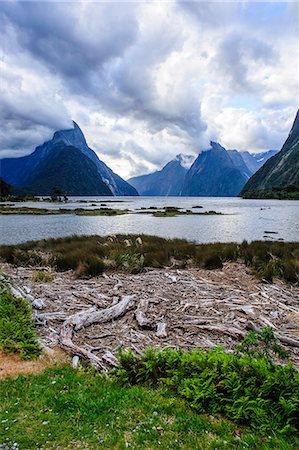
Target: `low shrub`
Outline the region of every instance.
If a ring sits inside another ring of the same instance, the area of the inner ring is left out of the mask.
[[[20,298],[16,298],[11,295],[5,282],[1,280],[0,285],[0,348],[4,351],[10,353],[18,353],[22,359],[31,359],[39,356],[40,352],[37,336],[33,326],[33,322],[31,316],[31,310],[26,301]]]
[[[76,271],[76,275],[78,278],[85,277],[93,277],[101,275],[104,271],[105,269],[105,265],[103,261],[99,258],[95,256],[89,256],[84,262],[80,261],[77,266]]]
[[[145,260],[143,254],[135,253],[131,254],[129,253],[126,253],[122,254],[116,254],[113,259],[116,268],[123,270],[130,273],[138,273],[142,271],[143,269]]]
[[[207,269],[221,269],[223,268],[223,264],[221,258],[217,255],[214,255],[206,257],[203,262],[203,267]]]
[[[190,351],[167,349],[162,350],[150,349],[140,356],[136,356],[131,351],[119,353],[119,367],[113,371],[114,377],[123,384],[130,385],[145,383],[153,387],[161,385],[168,386],[178,395],[186,399],[194,409],[201,413],[219,414],[261,433],[270,432],[278,432],[284,434],[290,434],[299,432],[299,373],[291,364],[284,366],[274,364],[268,357],[259,357],[244,353],[228,354],[218,347],[209,351],[198,349]]]

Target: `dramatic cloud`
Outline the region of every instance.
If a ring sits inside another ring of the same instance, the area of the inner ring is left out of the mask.
[[[2,2],[0,4],[0,22],[2,30],[0,68],[0,157],[17,156],[31,152],[34,147],[50,137],[55,130],[70,127],[72,118],[81,126],[91,147],[118,173],[127,177],[157,169],[179,153],[195,154],[208,146],[211,138],[230,148],[257,151],[280,147],[285,138],[298,105],[298,31],[299,9],[297,3],[241,2],[95,2]]]

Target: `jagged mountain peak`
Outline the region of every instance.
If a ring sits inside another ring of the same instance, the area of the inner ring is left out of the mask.
[[[53,136],[52,141],[56,142],[58,141],[62,141],[67,145],[72,145],[78,148],[82,151],[84,151],[87,146],[88,148],[87,143],[85,137],[81,129],[78,124],[74,121],[73,122],[73,128],[68,129],[64,130],[59,130],[55,132]]]
[[[57,148],[64,148],[66,151],[71,148],[74,148],[81,152],[76,152],[76,168],[79,169],[79,164],[77,164],[78,155],[82,155],[82,163],[85,167],[85,174],[91,166],[87,163],[83,161],[86,157],[93,163],[95,171],[90,169],[88,173],[97,173],[97,176],[93,175],[94,179],[102,180],[108,188],[102,189],[103,193],[112,193],[114,195],[138,195],[137,190],[111,170],[104,162],[100,160],[95,152],[89,148],[83,133],[78,124],[73,121],[73,128],[63,130],[59,130],[54,133],[52,139],[39,146],[30,154],[24,157],[18,158],[8,158],[1,161],[1,168],[5,174],[5,180],[11,184],[17,186],[26,186],[36,175],[42,166],[46,165],[49,160],[57,153]],[[63,175],[71,177],[74,175],[70,165],[69,164],[69,174],[66,170]],[[55,180],[56,185],[60,185],[60,179]],[[68,159],[71,161],[71,156],[75,155],[75,151]],[[90,196],[95,192],[93,188]],[[63,152],[64,158],[67,153]],[[75,195],[80,195],[77,191]],[[60,163],[65,162],[61,159]]]
[[[226,149],[220,144],[219,143],[214,141],[210,141],[210,143],[211,149],[221,151],[226,151]]]

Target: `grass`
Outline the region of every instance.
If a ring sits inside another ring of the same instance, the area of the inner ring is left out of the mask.
[[[109,237],[97,236],[73,236],[64,238],[43,240],[8,246],[0,245],[0,256],[2,260],[17,266],[39,266],[44,265],[54,267],[59,271],[76,270],[81,266],[98,266],[97,270],[90,270],[90,275],[99,275],[105,270],[120,270],[134,273],[142,271],[146,267],[162,268],[171,266],[181,268],[192,267],[221,268],[224,261],[241,261],[251,268],[259,278],[270,282],[277,277],[292,283],[298,282],[299,272],[299,243],[256,241],[249,243],[245,241],[241,244],[231,243],[197,244],[181,239],[165,239],[154,236],[118,235]],[[89,274],[88,268],[85,275]]]
[[[13,443],[17,443],[18,449],[34,449],[39,448],[60,449],[121,449],[130,448],[138,450],[159,449],[165,450],[190,449],[262,449],[290,450],[296,448],[296,440],[292,437],[286,437],[276,434],[260,434],[235,425],[221,416],[213,417],[206,414],[198,414],[190,408],[184,400],[175,397],[171,391],[160,387],[154,389],[142,386],[126,387],[96,374],[91,370],[75,370],[69,367],[55,367],[35,376],[29,375],[0,381],[0,443],[10,449]]]
[[[39,270],[35,272],[32,277],[32,281],[36,283],[48,283],[52,281],[53,281],[53,275],[51,272]]]
[[[10,293],[6,282],[2,280],[0,283],[0,347],[4,352],[11,353],[15,353],[20,355],[21,359],[31,359],[40,355],[40,349],[37,337],[31,316],[31,310],[26,301],[20,298],[16,298]]]

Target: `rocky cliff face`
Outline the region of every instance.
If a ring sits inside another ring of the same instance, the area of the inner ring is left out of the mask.
[[[137,191],[129,184],[115,173],[102,161],[98,157],[94,151],[88,147],[85,137],[78,125],[74,121],[72,129],[56,131],[51,140],[37,147],[33,153],[24,157],[18,158],[9,158],[1,160],[1,177],[7,182],[18,187],[25,187],[34,178],[35,174],[38,174],[40,169],[44,168],[44,164],[47,159],[54,151],[58,144],[67,147],[72,147],[79,150],[83,160],[83,156],[87,157],[95,166],[99,177],[108,187],[104,192],[112,192],[113,195],[138,195]],[[69,166],[70,172],[64,176],[73,177],[72,170]],[[61,185],[61,180],[57,179],[56,185]],[[84,195],[94,195],[92,194],[81,194]]]
[[[299,110],[298,110],[291,130],[288,137],[279,153],[270,158],[249,180],[244,187],[241,194],[249,193],[253,191],[260,191],[270,190],[274,188],[285,189],[292,187],[298,191],[299,191]]]
[[[162,169],[151,174],[134,177],[128,180],[130,184],[131,184],[136,188],[140,195],[151,196],[177,196],[181,194],[185,176],[188,169],[194,160],[194,156],[179,154],[176,158],[165,165]]]

